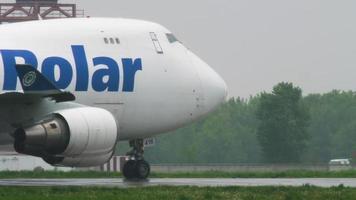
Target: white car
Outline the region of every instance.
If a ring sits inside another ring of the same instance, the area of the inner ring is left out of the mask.
[[[349,166],[351,164],[350,159],[332,159],[334,160],[330,160],[329,163],[330,166]]]

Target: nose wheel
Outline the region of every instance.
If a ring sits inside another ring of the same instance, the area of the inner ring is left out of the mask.
[[[123,167],[123,174],[126,179],[131,180],[142,180],[147,179],[150,173],[150,166],[148,162],[144,160],[143,153],[144,155],[144,146],[143,139],[136,139],[138,140],[134,140],[130,141],[130,146],[134,149],[127,153],[129,157],[129,161],[126,162]]]

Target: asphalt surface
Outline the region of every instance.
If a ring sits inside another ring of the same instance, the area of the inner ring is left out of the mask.
[[[135,187],[158,186],[197,186],[201,187],[208,186],[214,187],[215,186],[282,186],[296,186],[311,185],[321,187],[330,187],[342,185],[356,188],[356,179],[338,178],[306,178],[296,179],[292,178],[270,179],[241,178],[233,179],[222,179],[218,178],[214,179],[206,178],[196,179],[198,178],[189,179],[185,178],[177,179],[168,178],[158,179],[152,179],[145,181],[127,181],[118,178],[116,179],[4,179],[0,180],[0,186],[89,186],[112,187]]]

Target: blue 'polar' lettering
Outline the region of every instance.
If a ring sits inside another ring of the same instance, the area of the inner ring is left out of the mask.
[[[75,63],[77,74],[76,92],[77,91],[88,91],[89,79],[88,64],[86,54],[83,46],[79,45],[73,45],[72,48],[72,52],[74,56]]]
[[[99,69],[94,72],[92,79],[92,86],[95,91],[106,91],[104,90],[113,91],[118,91],[119,87],[119,78],[120,76],[119,71],[119,67],[115,60],[111,58],[107,57],[97,57],[93,59],[94,66],[96,67],[101,65],[105,65],[108,69]],[[104,82],[104,77],[108,78],[107,82]]]
[[[73,72],[71,64],[66,60],[64,58],[58,57],[49,57],[44,60],[42,66],[42,74],[45,76],[55,84],[59,89],[63,89],[67,88],[70,84],[72,80]],[[59,80],[55,80],[55,67],[58,66],[59,68],[60,75],[59,76]]]
[[[24,63],[31,65],[36,68],[38,64],[36,56],[31,52],[26,50],[1,50],[2,57],[3,61],[4,71],[4,80],[3,89],[6,90],[16,90],[17,76],[16,70],[15,68],[16,62],[16,58],[20,58],[24,59]]]
[[[124,75],[123,91],[125,92],[129,92],[134,90],[134,87],[135,75],[137,71],[142,70],[142,60],[140,59],[133,60],[128,58],[123,58],[125,59],[122,59]]]
[[[94,72],[93,72],[91,85],[94,91],[100,92],[107,91],[112,92],[119,91],[120,71],[118,63],[113,58],[102,56],[100,57],[96,57],[92,59],[93,63]],[[61,57],[51,56],[43,60],[41,68],[43,75],[53,82],[59,89],[67,89],[73,80],[73,67],[67,59]],[[4,69],[4,79],[3,90],[16,90],[17,76],[15,67],[17,59],[22,59],[25,63],[37,68],[38,64],[37,57],[31,51],[25,50],[0,50],[2,56]],[[75,65],[76,72],[75,77],[76,75],[75,91],[88,91],[89,83],[89,67],[87,58],[84,47],[80,45],[73,45],[71,47]],[[123,74],[123,92],[133,92],[134,88],[136,72],[142,70],[142,59],[140,58],[133,59],[129,58],[122,58]],[[59,70],[59,78],[56,80],[55,73],[55,69],[57,66]]]

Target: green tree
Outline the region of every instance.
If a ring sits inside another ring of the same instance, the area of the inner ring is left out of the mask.
[[[286,163],[299,162],[308,138],[307,130],[309,119],[309,115],[308,111],[302,102],[302,90],[298,87],[294,87],[292,83],[280,83],[274,87],[272,93],[262,93],[261,96],[260,103],[257,109],[257,117],[260,121],[257,131],[257,137],[262,149],[263,158],[268,162],[275,163]]]
[[[330,159],[343,158],[350,158],[356,149],[356,93],[352,91],[341,91],[336,90],[323,94],[312,94],[305,97],[303,101],[310,108],[311,120],[308,133],[309,132],[311,137],[308,143],[308,147],[303,159],[307,162],[327,163]]]

